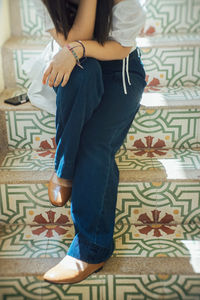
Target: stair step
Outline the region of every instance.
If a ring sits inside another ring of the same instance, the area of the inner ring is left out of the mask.
[[[179,179],[191,179],[189,175],[191,171],[200,170],[200,148],[192,149],[168,149],[164,147],[151,145],[148,147],[144,145],[140,144],[139,149],[129,150],[120,149],[116,155],[116,161],[121,172],[122,171],[127,171],[131,172],[140,171],[144,172],[149,170],[153,172],[166,170],[161,179],[168,180]],[[51,145],[46,143],[47,147],[53,146],[51,149],[35,150],[18,149],[9,151],[3,155],[0,155],[0,171],[39,171],[52,170],[54,166],[55,149],[52,140]],[[184,168],[185,175],[181,175],[180,173]],[[197,179],[194,175],[193,179]],[[3,177],[0,182],[3,182]],[[143,175],[146,179],[147,176]]]
[[[152,0],[147,2],[147,16],[146,25],[144,31],[145,34],[148,35],[160,33],[187,33],[191,32],[195,33],[200,32],[200,25],[199,21],[200,5],[198,0],[175,0]],[[13,35],[36,36],[41,37],[44,33],[44,25],[40,17],[37,16],[34,5],[33,1],[19,0],[12,0],[11,11],[11,26]]]
[[[177,1],[171,0],[147,0],[147,18],[145,27],[144,32],[147,35],[156,34],[163,33],[161,34],[176,33],[194,33],[200,32],[200,24],[199,20],[200,8],[200,4],[198,0],[175,0]]]
[[[114,259],[123,258],[125,262],[131,258],[155,258],[177,258],[177,262],[182,258],[191,258],[192,264],[196,261],[196,265],[193,266],[197,273],[200,274],[200,263],[199,259],[200,235],[199,231],[200,227],[200,223],[189,225],[171,225],[164,223],[157,224],[151,223],[152,224],[132,225],[126,226],[126,223],[120,226],[116,222],[114,235],[115,245],[115,249],[113,255]],[[33,226],[27,225],[11,225],[1,226],[0,247],[0,261],[7,259],[11,259],[46,258],[63,258],[71,243],[74,235],[73,225],[67,223],[64,225],[57,223],[57,225],[38,223],[39,224]],[[192,268],[187,270],[193,273]],[[121,274],[121,270],[118,268],[119,274]],[[132,268],[132,274],[135,274]],[[34,275],[33,273],[28,275]]]
[[[146,88],[142,98],[141,105],[142,109],[149,109],[172,108],[187,108],[185,107],[200,108],[200,86],[186,86],[188,87],[180,86],[176,86],[170,87],[154,85],[153,86],[151,82]],[[25,104],[17,106],[16,107],[8,104],[4,103],[4,100],[20,95],[27,92],[27,88],[14,87],[16,88],[4,89],[0,95],[0,104],[1,110],[6,111],[13,111],[36,110],[40,110],[30,104],[32,103],[29,102]]]
[[[198,275],[171,275],[161,274],[157,275],[153,274],[149,275],[142,275],[94,275],[81,283],[70,285],[53,285],[43,281],[41,276],[23,276],[5,277],[0,279],[0,294],[3,299],[13,298],[38,300],[39,299],[63,300],[68,299],[97,300],[101,299],[106,300],[136,299],[135,300],[143,299],[165,300],[163,299],[177,300],[181,299],[188,300],[199,300],[200,288],[200,279]],[[46,262],[42,261],[38,261],[33,264],[31,259],[30,261],[26,261],[19,267],[23,270],[24,265],[26,264],[25,269],[27,269],[27,262],[29,266],[34,265],[35,270],[37,265],[40,271],[43,265],[44,267],[43,272],[47,270],[49,266]],[[141,265],[139,262],[134,264],[137,269],[141,270],[144,263],[143,260]],[[12,261],[8,266],[7,270],[11,270]],[[149,263],[146,269],[152,267]],[[115,267],[114,262],[112,263],[113,267]],[[102,272],[97,274],[102,274]]]
[[[138,38],[138,46],[141,46],[143,62],[147,73],[147,78],[149,83],[156,82],[157,85],[164,86],[190,86],[199,85],[200,81],[199,82],[200,73],[197,67],[192,67],[196,65],[200,54],[200,42],[198,34],[179,34],[173,35],[145,38]],[[3,47],[3,63],[5,72],[5,85],[8,87],[13,87],[17,84],[18,87],[26,88],[30,85],[30,81],[27,78],[26,74],[21,70],[21,66],[26,60],[37,57],[49,40],[46,38],[17,38],[12,37]],[[8,68],[8,60],[9,62],[9,71]]]
[[[133,151],[129,150],[125,152],[122,148],[115,157],[120,171],[120,182],[118,192],[118,199],[116,213],[116,221],[120,228],[135,224],[140,225],[149,220],[159,223],[165,220],[168,225],[179,224],[189,224],[200,223],[200,150],[170,149],[159,150],[157,149],[141,149]],[[48,199],[48,182],[53,170],[53,157],[54,153],[47,151],[15,150],[14,152],[10,151],[1,159],[0,196],[1,203],[0,210],[0,224],[26,224],[33,225],[37,224],[37,219],[40,214],[47,219],[47,212],[52,211],[54,215],[54,223],[64,213],[68,218],[70,223],[72,223],[70,215],[70,204],[65,208],[56,208],[51,206]]]
[[[199,133],[200,119],[200,87],[159,87],[150,85],[143,94],[142,105],[134,121],[124,142],[124,147],[128,149],[133,149],[137,148],[138,141],[142,138],[143,147],[151,147],[158,142],[158,147],[169,148],[195,148],[200,147],[200,137]],[[34,107],[29,103],[24,104],[16,107],[4,104],[3,100],[26,90],[14,89],[5,90],[0,96],[1,112],[2,117],[1,119],[0,136],[6,138],[4,133],[7,127],[8,141],[4,141],[5,148],[16,149],[24,148],[29,149],[42,149],[42,145],[45,145],[46,149],[51,149],[55,136],[55,117],[47,112],[41,111]],[[146,137],[151,137],[152,144],[147,145]]]

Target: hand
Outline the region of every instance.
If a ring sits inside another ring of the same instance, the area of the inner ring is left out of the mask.
[[[45,70],[42,81],[45,85],[48,79],[48,82],[50,87],[57,87],[61,82],[63,79],[62,85],[60,86],[64,87],[67,83],[68,81],[72,71],[76,64],[76,61],[74,57],[70,51],[65,47],[63,47],[53,58],[50,64],[46,70]]]

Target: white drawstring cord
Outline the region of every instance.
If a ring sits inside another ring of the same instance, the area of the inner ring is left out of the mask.
[[[129,85],[131,85],[129,73],[129,54],[127,58],[126,71],[127,77]]]
[[[129,73],[129,54],[128,57],[123,59],[122,73],[122,77],[123,83],[124,93],[127,94],[126,82],[125,77],[125,70],[126,68],[126,73],[129,86],[130,85],[131,85]]]
[[[125,68],[126,58],[123,59],[122,73],[122,77],[123,83],[124,93],[127,94],[126,84],[125,79]]]

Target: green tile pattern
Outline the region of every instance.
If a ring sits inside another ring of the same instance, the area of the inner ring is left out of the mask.
[[[158,82],[160,86],[189,86],[200,85],[200,70],[195,66],[198,66],[198,61],[200,54],[200,47],[185,46],[183,47],[175,46],[172,48],[168,48],[166,45],[165,47],[159,48],[151,47],[153,48],[142,48],[142,57],[146,72],[148,76],[148,84],[152,84],[156,79],[156,85]],[[42,50],[30,50],[22,49],[18,50],[13,50],[13,58],[15,70],[15,75],[17,87],[26,88],[30,86],[30,82],[27,78],[27,75],[22,71],[21,66],[25,61],[32,58],[36,58]]]
[[[142,224],[139,220],[139,218],[142,214],[147,213],[152,221],[152,212],[156,209],[160,211],[159,221],[167,214],[174,218],[170,224],[189,224],[200,223],[200,186],[198,181],[196,182],[150,182],[120,183],[118,193],[118,199],[116,213],[116,223],[118,231],[123,230],[123,225],[130,226],[133,224]],[[36,224],[34,221],[35,216],[40,215],[46,216],[46,212],[50,210],[56,212],[55,218],[59,218],[62,213],[70,217],[70,204],[65,208],[55,208],[49,203],[48,196],[47,185],[41,184],[2,184],[0,188],[0,224]]]
[[[134,143],[141,139],[144,145],[147,146],[147,142],[145,137],[149,136],[154,138],[153,139],[151,147],[155,147],[156,144],[160,139],[165,148],[192,148],[199,147],[200,145],[199,127],[200,127],[200,109],[182,109],[172,109],[140,110],[136,116],[125,141],[125,146],[128,150],[134,148]]]
[[[25,171],[23,170],[30,171],[42,171],[50,169],[52,170],[54,167],[54,160],[55,150],[51,149],[33,151],[35,150],[27,150],[23,149],[21,150],[17,150],[8,152],[1,165],[0,170]]]
[[[145,68],[146,72],[149,77],[148,79],[148,83],[152,82],[153,78],[157,80],[161,86],[189,86],[200,85],[200,71],[197,67],[200,54],[200,47],[196,47],[184,46],[185,47],[174,46],[173,48],[169,48],[166,46],[157,48],[155,47],[147,49],[142,49],[142,58]]]
[[[191,225],[171,225],[166,223],[160,224],[145,224],[141,225],[121,224],[117,221],[115,227],[114,239],[115,241],[115,248],[113,256],[122,257],[176,257],[192,257],[192,259],[198,259],[200,256],[199,250],[200,244],[200,240],[199,225],[195,224]],[[55,224],[48,224],[43,223],[35,225],[20,225],[0,226],[0,258],[36,258],[47,257],[62,258],[65,256],[74,236],[74,230],[73,225],[67,222],[65,225],[59,224],[57,218],[54,219],[58,222]],[[195,257],[191,256],[191,250],[196,248]],[[43,218],[48,219],[46,214]],[[144,232],[148,229],[148,233]]]
[[[152,0],[147,2],[147,19],[145,28],[144,32],[148,35],[155,33],[183,33],[200,32],[200,24],[199,19],[200,9],[198,0],[175,0],[177,1],[169,0]],[[22,35],[30,36],[41,36],[44,32],[44,25],[40,17],[38,17],[35,11],[33,2],[25,0],[20,0],[21,25],[22,27]]]
[[[128,149],[133,149],[139,147],[134,145],[135,142],[141,139],[146,148],[147,144],[145,137],[149,136],[153,138],[151,147],[156,147],[158,140],[161,140],[165,148],[193,148],[200,147],[200,136],[199,132],[200,122],[200,110],[196,108],[188,109],[184,108],[182,109],[159,109],[155,110],[153,109],[147,110],[141,109],[136,116],[134,121],[124,142],[124,146]],[[55,117],[45,112],[39,111],[28,111],[24,112],[14,111],[8,111],[6,114],[8,138],[8,142],[9,148],[41,149],[40,145],[42,141],[49,141],[55,137]]]
[[[51,138],[55,138],[55,117],[43,111],[28,111],[24,112],[14,111],[10,111],[6,113],[7,126],[8,142],[9,147],[12,148],[41,149],[40,145],[43,140],[47,140],[51,145]]]
[[[27,277],[5,278],[1,278],[0,283],[0,299],[8,300],[9,299],[18,299],[23,300],[27,299],[38,300],[44,299],[49,300],[101,300],[156,300],[162,300],[166,299],[171,300],[199,300],[200,288],[200,280],[199,276],[189,276],[179,275],[170,276],[152,275],[122,276],[118,275],[114,276],[110,275],[94,275],[82,283],[71,285],[52,285],[37,277]],[[169,293],[165,294],[165,289]]]
[[[146,25],[144,30],[146,34],[159,33],[176,33],[178,32],[183,33],[200,32],[200,24],[199,17],[200,11],[199,0],[175,0],[177,1],[171,0],[152,0],[147,2],[147,18]]]
[[[42,37],[44,33],[44,26],[43,21],[36,13],[34,2],[32,0],[26,1],[28,0],[19,0],[21,19],[21,23],[22,35],[27,36],[35,36]]]

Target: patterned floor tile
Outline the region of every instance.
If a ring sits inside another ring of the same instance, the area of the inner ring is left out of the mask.
[[[200,53],[200,49],[199,45],[195,46],[187,45],[190,42],[186,41],[184,46],[173,46],[174,42],[171,42],[173,47],[165,46],[156,48],[154,45],[149,45],[149,47],[142,47],[143,40],[138,40],[138,45],[141,46],[142,54],[142,58],[147,76],[146,78],[149,85],[168,86],[168,87],[177,86],[191,86],[200,85],[200,70],[192,66],[198,65],[198,61]],[[27,49],[24,45],[24,49],[13,50],[14,71],[15,77],[15,81],[17,86],[23,88],[28,88],[30,85],[30,80],[27,79],[27,76],[21,67],[26,61],[30,59],[34,59],[40,54],[42,50],[35,50]],[[183,40],[179,42],[183,45]],[[163,41],[160,41],[161,46]],[[165,41],[166,44],[170,42]]]
[[[0,278],[0,299],[5,300],[17,298],[23,300],[27,299],[62,300],[76,300],[80,299],[85,300],[136,300],[162,300],[166,299],[171,300],[199,300],[200,288],[199,290],[200,280],[199,276],[187,276],[182,275],[178,276],[157,276],[153,275],[145,276],[140,275],[136,276],[124,276],[120,275],[114,276],[110,275],[104,276],[103,275],[97,276],[93,276],[79,284],[69,285],[52,285],[37,277],[27,277],[5,278]]]
[[[191,257],[190,262],[194,270],[198,273],[200,272],[200,224],[195,224],[191,225],[178,225],[174,227],[169,228],[167,231],[166,227],[159,238],[160,252],[160,256],[175,257]]]
[[[170,224],[190,224],[198,222],[200,223],[200,187],[199,182],[145,182],[143,183],[120,183],[118,191],[118,197],[116,213],[116,222],[121,222],[131,224],[139,224],[143,214],[147,214],[153,223],[160,222],[165,216],[167,214],[166,222],[170,220]],[[152,213],[156,210],[157,214],[156,220]]]
[[[200,138],[198,129],[200,125],[200,110],[196,108],[190,109],[169,109],[145,110],[141,109],[136,116],[134,121],[124,142],[124,147],[130,149],[147,147],[186,148],[195,148],[200,147]],[[43,144],[51,146],[55,137],[55,117],[45,112],[39,111],[20,112],[18,111],[8,111],[6,114],[7,123],[8,141],[9,148],[14,149],[26,148],[27,149],[42,149]],[[143,145],[139,142],[142,140]]]
[[[65,240],[65,247],[68,248],[74,235],[74,230],[72,224],[70,224],[63,226],[58,224],[56,225],[46,224],[42,224],[33,226],[25,225],[19,225],[1,226],[0,231],[0,258],[34,258],[49,257],[49,254],[47,253],[47,249],[49,246],[49,241],[52,236],[58,239],[61,235]]]
[[[200,169],[200,150],[198,149],[170,149],[164,150],[160,149],[153,149],[156,151],[152,151],[153,155],[152,159],[153,167],[157,169],[165,169],[169,168],[186,170],[187,169],[192,169],[196,170]]]
[[[8,143],[10,148],[15,149],[13,148],[39,149],[43,149],[41,144],[45,143],[49,143],[51,146],[55,136],[55,117],[45,112],[39,111],[19,112],[11,111],[6,113],[7,123]]]
[[[0,168],[1,170],[24,171],[24,170],[31,171],[42,171],[50,169],[54,169],[54,163],[55,149],[38,150],[36,151],[32,150],[28,150],[22,149],[23,150],[19,150],[9,151],[3,161]]]
[[[198,0],[189,0],[191,1],[183,0],[174,1],[172,0],[155,0],[151,1],[147,1],[147,18],[145,27],[144,32],[148,35],[161,33],[165,33],[190,32],[200,32],[200,24],[199,20],[200,6]]]
[[[163,110],[151,110],[140,110],[136,116],[134,121],[130,129],[126,139],[124,145],[127,149],[142,148],[144,147],[140,145],[145,145],[145,147],[150,147],[154,148],[158,147],[165,148],[196,148],[200,146],[199,128],[200,124],[200,111],[197,109],[185,109],[179,110],[175,109]]]
[[[190,224],[200,222],[200,189],[199,182],[134,182],[130,183],[120,183],[118,190],[118,198],[116,212],[116,223],[120,228],[121,224],[141,224],[140,219],[142,215],[147,214],[154,224],[157,222],[153,218],[153,212],[156,210],[159,215],[158,224],[167,213],[168,217],[166,221],[170,220],[170,224],[182,224],[180,223]],[[0,224],[37,224],[36,219],[41,223],[39,216],[41,215],[49,223],[48,215],[50,211],[54,213],[54,222],[60,218],[64,225],[66,221],[62,221],[61,215],[67,216],[71,224],[70,209],[70,202],[66,207],[58,208],[52,207],[49,202],[47,187],[45,184],[2,184],[0,187]]]
[[[127,150],[123,147],[116,153],[116,161],[120,170],[148,170],[159,169],[163,170],[172,167],[178,169],[200,169],[200,149],[167,149],[165,143],[159,139],[157,143],[153,143],[153,137],[149,136],[134,142],[135,149]],[[25,171],[41,171],[54,169],[54,160],[56,149],[55,141],[51,139],[50,142],[44,141],[40,143],[41,150],[18,149],[9,151],[4,158],[0,167],[0,170]]]
[[[0,170],[25,171],[42,171],[54,168],[54,160],[56,148],[55,141],[51,139],[50,143],[46,141],[40,143],[40,147],[44,150],[31,150],[22,149],[10,150],[5,157],[1,165]],[[138,155],[138,156],[134,154],[134,151],[128,151],[121,149],[116,156],[116,160],[118,165],[121,170],[123,169],[127,170],[131,169],[140,170],[148,170],[153,168],[152,160],[145,157],[144,159]]]
[[[200,8],[198,0],[189,0],[191,1],[183,0],[174,1],[158,0],[152,1],[147,1],[147,19],[145,28],[144,33],[148,35],[154,34],[161,33],[194,32],[200,32],[199,16]],[[34,8],[34,4],[32,1],[20,0],[21,23],[22,31],[22,35],[41,36],[44,32],[44,25],[40,17],[38,17]]]
[[[106,276],[101,275],[97,276],[93,275],[88,279],[78,284],[70,285],[52,285],[39,279],[41,278],[33,277],[5,278],[1,278],[0,283],[0,299],[12,299],[7,297],[20,297],[21,300],[28,299],[65,300],[76,300],[80,299],[85,300],[125,300],[132,299],[136,300],[143,299],[157,299],[161,300],[163,298],[158,298],[163,295],[163,284],[157,276],[114,276],[110,275]]]
[[[5,226],[0,228],[0,258],[27,258],[34,257],[32,258],[40,257],[44,257],[46,256],[46,252],[48,241],[48,239],[43,237],[39,237],[37,236],[33,238],[32,236],[31,227],[27,226],[19,225],[13,225],[11,226]]]
[[[200,277],[198,276],[194,276],[190,277],[182,275],[183,276],[174,275],[173,276],[165,277],[163,281],[164,285],[164,295],[163,299],[166,300],[194,300],[199,300],[200,298]]]
[[[162,107],[189,106],[197,106],[199,105],[200,95],[200,87],[198,86],[189,87],[177,86],[169,87],[163,86],[159,86],[159,82],[154,79],[153,81],[149,81],[149,85],[145,88],[145,92],[143,95],[141,103],[144,107],[148,108],[152,108],[152,109],[156,107],[158,108]]]
[[[39,217],[39,222],[41,223],[39,216],[42,215],[49,223],[50,221],[48,218],[49,211],[55,213],[54,217],[54,221],[60,219],[63,223],[67,223],[65,219],[63,222],[61,216],[64,215],[70,220],[70,203],[65,207],[60,208],[54,207],[50,204],[48,194],[47,185],[43,184],[9,184],[7,185],[0,185],[0,224],[37,224],[36,219],[37,221]],[[51,221],[52,224],[52,218]]]
[[[147,223],[147,221],[144,217],[145,222],[141,221],[141,225],[121,224],[116,223],[114,235],[115,245],[115,250],[112,256],[123,257],[191,257],[191,262],[195,262],[194,267],[195,265],[200,273],[200,249],[200,227],[198,223],[191,226],[187,225],[173,225],[165,223]],[[58,223],[56,224],[40,224],[32,226],[14,225],[1,227],[0,234],[0,258],[33,258],[48,257],[61,258],[65,256],[74,236],[74,229],[72,224],[64,225]]]

